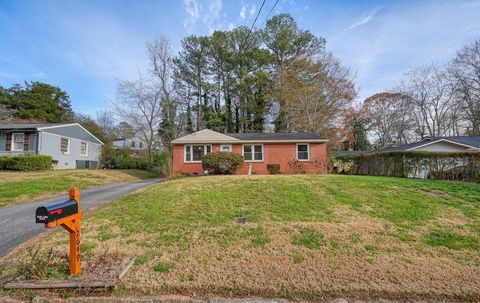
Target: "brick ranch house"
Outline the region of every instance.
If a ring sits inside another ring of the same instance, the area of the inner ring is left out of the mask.
[[[173,149],[173,168],[174,174],[203,175],[203,170],[201,160],[202,156],[216,151],[239,153],[245,158],[245,165],[238,170],[236,174],[248,174],[250,164],[253,174],[268,174],[267,164],[280,164],[280,173],[293,173],[294,171],[289,163],[294,160],[300,161],[302,166],[301,171],[307,173],[326,173],[327,153],[327,139],[319,135],[307,133],[233,133],[223,134],[207,129],[206,129],[181,137],[172,141]]]

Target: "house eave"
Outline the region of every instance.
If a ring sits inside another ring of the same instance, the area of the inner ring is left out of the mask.
[[[302,140],[297,140],[231,140],[227,141],[209,140],[198,140],[172,141],[173,145],[196,144],[246,144],[257,143],[261,144],[266,143],[325,143],[330,141],[327,139],[318,139]]]
[[[95,139],[98,143],[99,144],[103,146],[104,144],[104,143],[89,131],[80,124],[78,123],[66,123],[68,124],[51,125],[53,126],[38,127],[37,130],[40,131],[46,130],[54,128],[64,127],[69,126],[78,126]]]
[[[479,149],[477,147],[461,143],[445,139],[440,139],[438,140],[432,141],[419,146],[418,146],[411,148],[405,150],[408,151],[413,151],[420,148],[431,145],[443,142],[468,148],[475,150]]]

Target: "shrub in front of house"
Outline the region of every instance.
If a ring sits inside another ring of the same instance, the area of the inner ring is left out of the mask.
[[[289,170],[294,173],[297,174],[304,174],[305,172],[305,166],[304,162],[301,161],[296,159],[294,159],[288,162]]]
[[[23,155],[19,156],[13,156],[15,157],[8,156],[0,158],[0,169],[4,170],[25,171],[36,171],[47,170],[51,169],[52,160],[51,156],[41,155]]]
[[[148,158],[144,155],[136,155],[129,150],[116,150],[109,147],[106,152],[104,152],[103,156],[103,160],[102,162],[105,167],[112,169],[139,169],[146,170],[149,166]]]
[[[6,166],[10,157],[8,156],[0,156],[0,170],[5,170],[7,169]]]
[[[240,155],[235,153],[227,152],[215,152],[206,155],[202,157],[202,167],[208,171],[213,174],[219,174],[223,175],[230,174],[235,174],[238,168],[244,165],[244,158]]]
[[[154,160],[155,170],[159,172],[161,176],[162,176],[168,179],[173,179],[174,177],[173,167],[172,156],[169,152],[162,152],[161,154],[155,155]]]
[[[267,164],[267,170],[268,170],[270,174],[279,174],[280,172],[280,164]]]

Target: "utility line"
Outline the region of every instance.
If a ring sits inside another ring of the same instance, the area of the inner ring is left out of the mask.
[[[266,1],[267,0],[263,0],[263,1],[259,10],[250,29],[250,33],[251,32],[259,16]],[[277,1],[278,3],[278,0]]]
[[[265,19],[264,24],[267,22],[268,18],[275,8],[279,1],[280,0],[276,0],[275,4],[273,6],[269,12]]]
[[[241,50],[243,51],[243,49],[245,46],[256,22],[263,8],[266,1],[267,0],[263,0],[263,1],[259,10],[250,28],[250,31],[248,32],[246,37],[242,44],[242,46]]]

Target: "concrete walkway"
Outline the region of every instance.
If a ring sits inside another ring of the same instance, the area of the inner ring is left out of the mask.
[[[67,194],[44,200],[2,208],[0,208],[0,257],[5,255],[14,248],[20,244],[30,239],[46,230],[43,224],[35,224],[35,211],[37,207],[46,204],[67,200]],[[81,209],[86,212],[90,210],[104,205],[126,194],[152,184],[157,183],[162,181],[162,179],[151,179],[140,181],[102,186],[81,191]]]

